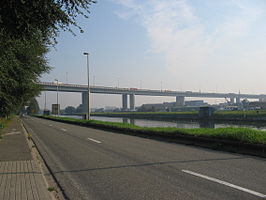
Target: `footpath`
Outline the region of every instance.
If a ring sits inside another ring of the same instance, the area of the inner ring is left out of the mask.
[[[21,123],[16,117],[12,122],[10,122],[9,126],[2,131],[2,139],[0,139],[0,199],[7,200],[46,200],[55,199],[52,194],[48,190],[48,185],[44,178],[41,168],[37,161],[31,152],[29,145],[27,141],[25,132]]]

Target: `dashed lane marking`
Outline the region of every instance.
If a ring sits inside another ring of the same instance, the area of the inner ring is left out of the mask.
[[[86,138],[89,140],[99,144],[102,143],[100,141],[90,138]]]

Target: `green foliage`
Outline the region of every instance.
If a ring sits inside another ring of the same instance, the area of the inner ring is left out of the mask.
[[[11,118],[0,118],[0,139],[1,137],[1,133],[3,128],[5,128],[9,122],[10,122]]]
[[[37,100],[34,98],[29,102],[29,106],[27,108],[27,114],[33,115],[31,114],[37,114],[39,111],[39,106]]]
[[[50,192],[52,192],[56,190],[55,187],[49,187],[46,189]]]
[[[39,93],[40,89],[36,84],[40,76],[44,73],[49,71],[49,67],[46,60],[45,55],[48,50],[48,45],[55,41],[55,37],[57,36],[60,29],[71,31],[70,26],[73,25],[81,29],[75,22],[76,16],[81,15],[87,17],[85,13],[89,13],[89,6],[96,1],[90,0],[5,0],[1,0],[0,3],[0,85],[0,117],[4,117],[16,112],[31,99]]]
[[[83,106],[85,105],[81,104],[76,108],[76,113],[83,113]]]
[[[78,14],[87,17],[86,13],[89,13],[89,6],[96,2],[92,0],[25,0],[1,0],[0,7],[0,31],[14,38],[24,38],[26,39],[31,38],[32,34],[37,31],[41,33],[45,37],[55,37],[58,33],[59,29],[70,30],[69,26],[73,25],[77,27],[82,31],[82,29],[76,24],[75,20]]]
[[[33,38],[29,40],[11,39],[4,35],[0,33],[0,44],[1,47],[0,54],[0,117],[7,116],[14,112],[18,110],[30,99],[38,94],[40,88],[35,84],[38,80],[38,77],[43,73],[49,71],[49,66],[48,66],[44,56],[48,50],[44,43],[43,39],[36,33]]]
[[[65,108],[64,111],[66,114],[72,114],[76,113],[76,108],[72,106],[69,106]]]

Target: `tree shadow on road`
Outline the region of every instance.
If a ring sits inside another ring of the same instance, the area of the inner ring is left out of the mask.
[[[242,156],[240,157],[236,157],[222,158],[208,159],[190,160],[177,160],[171,161],[153,162],[141,163],[125,165],[112,166],[104,167],[93,168],[81,169],[65,170],[53,172],[54,174],[67,173],[72,173],[85,172],[94,171],[107,170],[116,169],[127,168],[140,167],[155,166],[171,164],[177,164],[190,163],[205,162],[216,161],[235,160],[239,160],[248,158],[252,158],[248,156]]]

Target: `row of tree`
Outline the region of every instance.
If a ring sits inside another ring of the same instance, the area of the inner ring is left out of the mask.
[[[82,104],[80,104],[80,105],[75,108],[76,107],[71,106],[67,106],[63,111],[63,112],[60,113],[65,114],[78,114],[83,113],[83,109],[84,111]]]
[[[86,17],[89,12],[89,6],[96,2],[92,0],[11,0],[1,0],[0,5],[0,91],[0,117],[5,117],[19,110],[25,105],[30,102],[32,98],[39,94],[40,89],[36,83],[41,75],[49,71],[50,67],[45,56],[49,49],[56,44],[56,39],[61,29],[73,32],[71,28],[72,25],[76,27],[82,32],[82,30],[76,23],[76,16],[81,15]]]

